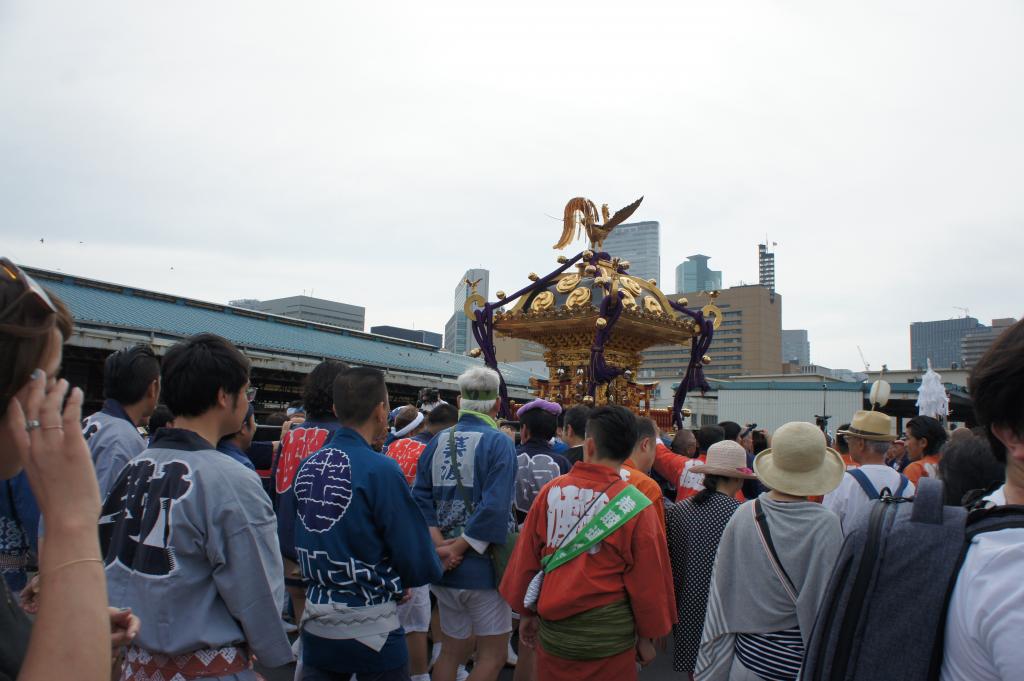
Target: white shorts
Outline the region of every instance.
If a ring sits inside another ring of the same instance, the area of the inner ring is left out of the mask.
[[[428,632],[429,628],[431,615],[430,594],[430,589],[428,585],[411,588],[411,598],[407,603],[397,605],[398,615],[400,622],[406,633]]]
[[[441,628],[444,634],[450,637],[462,640],[475,636],[492,636],[510,633],[512,629],[511,616],[512,612],[509,606],[501,597],[496,589],[477,590],[432,586],[431,590],[437,598]]]

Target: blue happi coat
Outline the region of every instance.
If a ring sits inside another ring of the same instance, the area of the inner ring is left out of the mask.
[[[461,412],[460,420],[455,427],[456,456],[464,490],[460,493],[450,461],[449,450],[450,428],[439,432],[429,443],[420,457],[413,494],[428,524],[439,529],[447,539],[461,535],[490,544],[504,544],[509,531],[515,527],[512,509],[516,463],[515,447],[512,439],[495,428],[489,420],[470,412]],[[497,585],[490,557],[470,549],[465,553],[463,562],[434,583],[448,587],[466,589],[495,589]],[[471,501],[472,513],[465,502]]]
[[[355,608],[377,606],[401,599],[404,589],[438,581],[443,571],[426,523],[411,495],[403,473],[395,461],[373,450],[358,432],[341,426],[323,447],[302,462],[290,491],[296,511],[295,548],[302,575],[309,583],[306,596],[311,604],[339,604]],[[395,629],[382,649],[374,651],[355,640],[331,639],[303,633],[304,661],[312,666],[338,672],[372,672],[393,669],[406,663],[407,653],[401,628]]]

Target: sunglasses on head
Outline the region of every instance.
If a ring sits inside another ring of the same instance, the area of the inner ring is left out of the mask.
[[[56,313],[56,307],[44,289],[20,268],[7,258],[0,258],[0,282],[21,287],[23,291],[28,293],[30,299],[35,301],[40,308],[50,313]],[[9,311],[5,309],[3,313]]]

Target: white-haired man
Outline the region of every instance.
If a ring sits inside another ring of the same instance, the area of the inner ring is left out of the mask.
[[[434,681],[454,681],[458,666],[464,663],[473,652],[476,636],[476,658],[472,675],[475,681],[487,681],[496,679],[507,658],[507,646],[511,629],[511,610],[497,591],[497,580],[488,549],[492,544],[503,544],[514,525],[512,508],[517,461],[513,441],[500,431],[495,420],[500,405],[498,373],[480,366],[469,370],[459,376],[460,402],[459,420],[454,427],[439,432],[426,447],[419,461],[413,495],[424,515],[437,545],[447,547],[446,574],[432,589],[438,600],[442,638],[441,654],[434,667]]]

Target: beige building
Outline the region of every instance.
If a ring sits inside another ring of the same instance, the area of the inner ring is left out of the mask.
[[[544,361],[544,347],[537,343],[528,340],[509,337],[502,337],[496,334],[494,340],[497,362],[521,362]]]
[[[715,332],[708,354],[713,362],[705,367],[705,376],[710,379],[727,379],[733,376],[757,374],[778,374],[781,370],[781,316],[782,296],[758,285],[749,285],[723,289],[716,302],[724,314],[722,324]],[[690,345],[682,346],[657,346],[643,352],[639,379],[645,382],[656,381],[660,382],[654,404],[659,407],[671,404],[675,388],[685,373],[689,361]],[[704,306],[709,298],[703,293],[684,293],[691,307]]]

